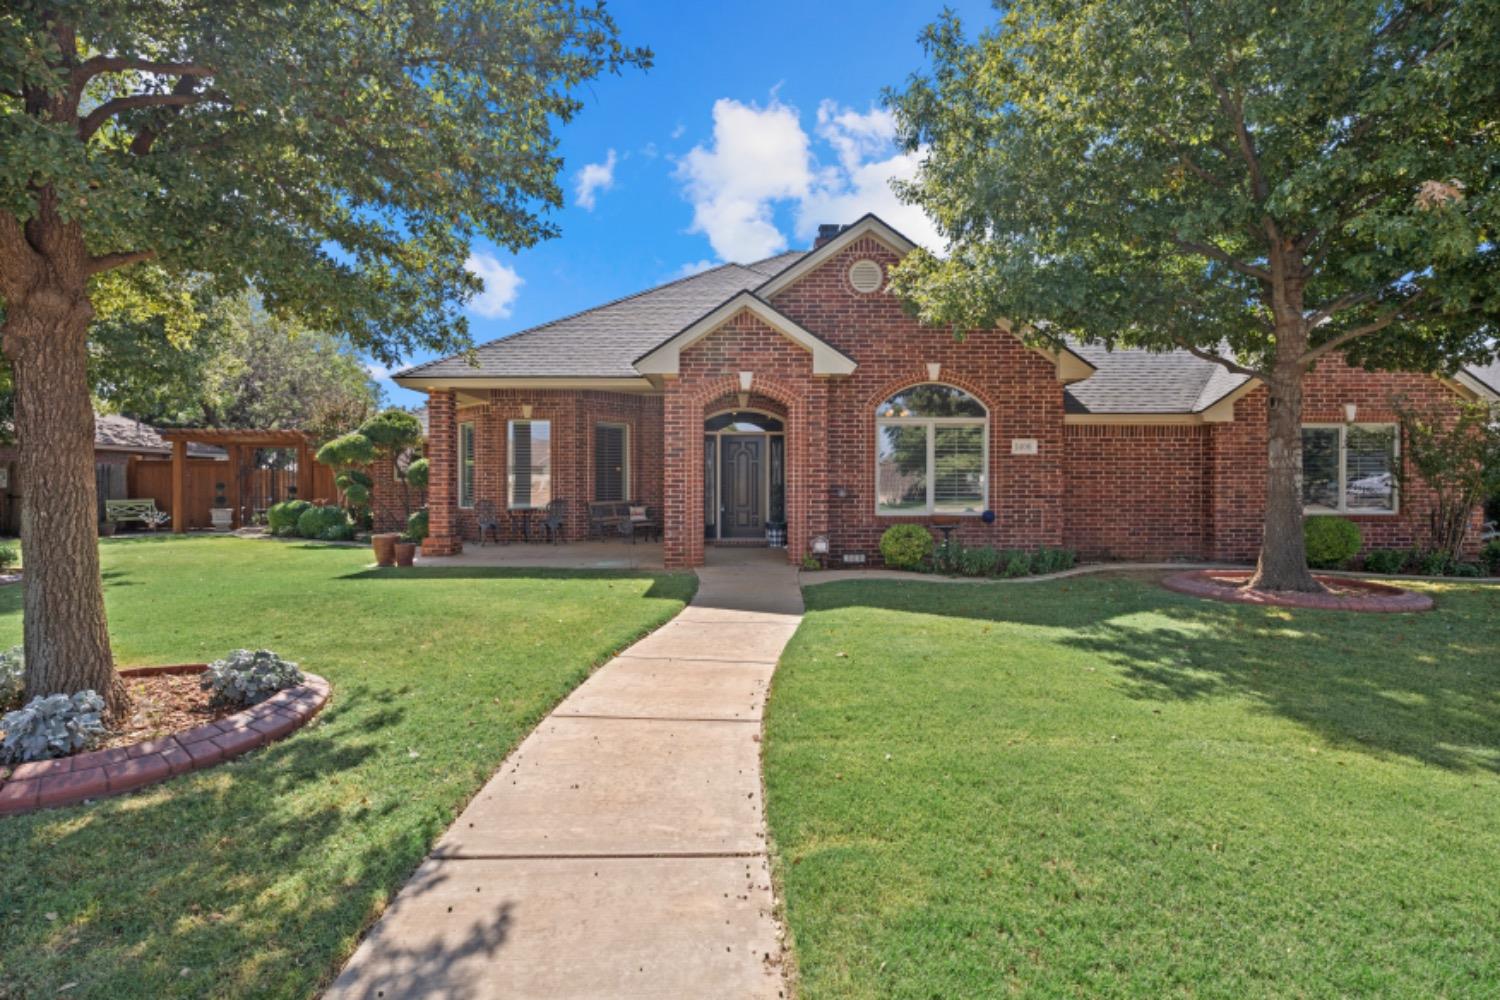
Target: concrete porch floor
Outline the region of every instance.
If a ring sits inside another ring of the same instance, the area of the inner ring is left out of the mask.
[[[462,553],[454,556],[430,557],[418,556],[417,565],[434,567],[465,566],[526,567],[563,569],[592,569],[659,570],[663,568],[663,545],[658,542],[631,542],[623,540],[592,540],[556,544],[534,543],[488,544],[481,546],[473,542],[466,542]],[[711,567],[756,566],[778,566],[787,564],[787,550],[760,547],[710,545],[705,547],[705,566]]]

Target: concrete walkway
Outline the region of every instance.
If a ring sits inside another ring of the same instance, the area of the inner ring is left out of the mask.
[[[677,618],[595,672],[523,741],[445,835],[358,949],[327,998],[776,998],[784,995],[780,932],[774,917],[763,820],[759,744],[763,705],[777,659],[801,619],[802,605],[795,574],[778,551],[716,549],[693,602]]]

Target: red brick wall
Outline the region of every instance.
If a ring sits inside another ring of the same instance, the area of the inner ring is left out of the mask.
[[[1210,543],[1208,555],[1218,560],[1249,561],[1255,559],[1261,540],[1265,485],[1267,391],[1259,387],[1235,403],[1234,422],[1211,425],[1208,453],[1212,491],[1208,522]],[[1411,373],[1372,372],[1350,367],[1337,357],[1324,359],[1305,381],[1303,423],[1341,423],[1345,421],[1344,403],[1356,403],[1356,423],[1395,423],[1395,404],[1399,399],[1419,408],[1451,404],[1456,398],[1452,390],[1433,377]],[[1432,492],[1423,485],[1410,486],[1401,497],[1396,515],[1352,515],[1347,518],[1360,526],[1366,549],[1428,545]],[[1480,513],[1476,508],[1471,544],[1477,549]]]
[[[1208,426],[1112,425],[1068,425],[1065,434],[1066,465],[1064,507],[1065,517],[1064,542],[1086,559],[1106,558],[1140,560],[1201,559],[1206,555],[1209,482],[1207,459],[1209,436]]]
[[[898,389],[929,380],[927,364],[940,363],[939,381],[957,386],[978,398],[990,410],[988,503],[997,516],[993,525],[965,517],[955,534],[967,544],[1031,548],[1064,542],[1063,489],[1064,472],[1062,387],[1054,363],[1000,330],[970,331],[959,341],[950,330],[926,327],[907,315],[897,300],[883,292],[860,294],[847,283],[849,265],[867,257],[888,268],[899,258],[878,241],[862,237],[773,297],[774,306],[857,361],[852,377],[827,380],[827,474],[835,494],[827,498],[831,546],[835,561],[847,550],[878,558],[878,539],[887,527],[911,519],[923,524],[929,519],[876,516],[874,488],[875,408]],[[1037,455],[1012,456],[1010,442],[1019,437],[1038,441]]]
[[[565,537],[570,540],[585,538],[588,528],[588,505],[593,497],[593,439],[596,425],[602,421],[628,425],[630,485],[635,499],[659,509],[662,503],[661,398],[655,395],[578,390],[486,390],[487,402],[456,408],[453,454],[456,463],[456,426],[472,422],[475,428],[475,500],[491,499],[501,516],[502,537],[512,541],[521,538],[521,520],[507,513],[506,477],[509,421],[525,419],[522,406],[532,406],[531,420],[551,420],[552,496],[570,501]],[[458,537],[475,542],[479,537],[475,508],[457,508],[457,482],[455,473],[453,488]],[[540,529],[540,513],[531,515],[533,528]]]

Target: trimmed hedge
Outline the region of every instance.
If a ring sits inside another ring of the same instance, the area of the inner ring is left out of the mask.
[[[341,507],[329,506],[311,506],[301,514],[297,522],[297,534],[306,539],[326,541],[345,541],[353,538],[354,529],[347,513]]]
[[[934,551],[934,542],[930,533],[925,527],[915,524],[898,524],[887,529],[882,536],[879,545],[882,558],[886,566],[895,569],[921,569]]]
[[[1316,516],[1304,519],[1304,538],[1308,565],[1315,568],[1337,568],[1345,564],[1358,553],[1362,545],[1362,533],[1357,525],[1340,517]]]
[[[267,524],[273,536],[292,536],[298,534],[299,518],[314,505],[309,501],[298,499],[280,502],[270,507],[267,513]]]

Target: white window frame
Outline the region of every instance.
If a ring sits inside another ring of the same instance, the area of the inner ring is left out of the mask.
[[[620,502],[627,502],[633,499],[631,450],[632,440],[631,425],[623,421],[614,421],[603,420],[595,422],[595,437],[599,426],[622,429],[622,486],[623,498]],[[595,467],[594,472],[595,483],[597,483],[598,471]],[[591,461],[597,456],[597,442]]]
[[[458,507],[462,509],[473,509],[477,498],[476,480],[477,466],[477,430],[473,421],[463,421],[458,424],[458,440],[457,444],[458,474],[457,481],[458,491]],[[466,487],[470,503],[463,503]],[[465,428],[468,432],[467,437],[469,444],[465,446]]]
[[[505,497],[507,510],[542,510],[546,504],[539,505],[534,502],[526,505],[517,505],[513,503],[514,492],[513,485],[516,476],[515,463],[514,430],[516,424],[523,423],[529,425],[544,424],[548,425],[549,459],[549,502],[552,497],[550,487],[552,454],[550,450],[552,445],[551,426],[553,420],[549,417],[538,417],[507,420]],[[527,476],[531,476],[531,470],[527,469]]]
[[[940,382],[918,382],[895,391],[876,404],[874,444],[874,510],[877,517],[893,518],[908,517],[980,517],[988,507],[989,470],[991,462],[990,449],[990,414],[987,406],[970,392],[957,386]],[[971,512],[935,511],[935,428],[945,426],[979,426],[982,430],[981,446],[982,450],[981,497],[978,510]],[[926,504],[923,510],[889,510],[882,508],[879,495],[879,474],[881,431],[884,426],[905,427],[921,426],[926,430]],[[889,399],[922,385],[941,385],[963,393],[977,403],[984,412],[984,417],[879,417],[879,408]]]
[[[1303,423],[1302,430],[1337,430],[1339,438],[1338,455],[1338,490],[1339,504],[1336,509],[1317,505],[1304,505],[1304,515],[1340,515],[1385,517],[1399,515],[1401,506],[1399,469],[1401,464],[1401,437],[1398,426],[1393,422],[1371,422],[1333,423]],[[1392,432],[1393,445],[1391,473],[1393,477],[1392,504],[1390,508],[1350,507],[1347,499],[1348,459],[1347,430],[1351,427],[1368,430],[1388,430]]]

